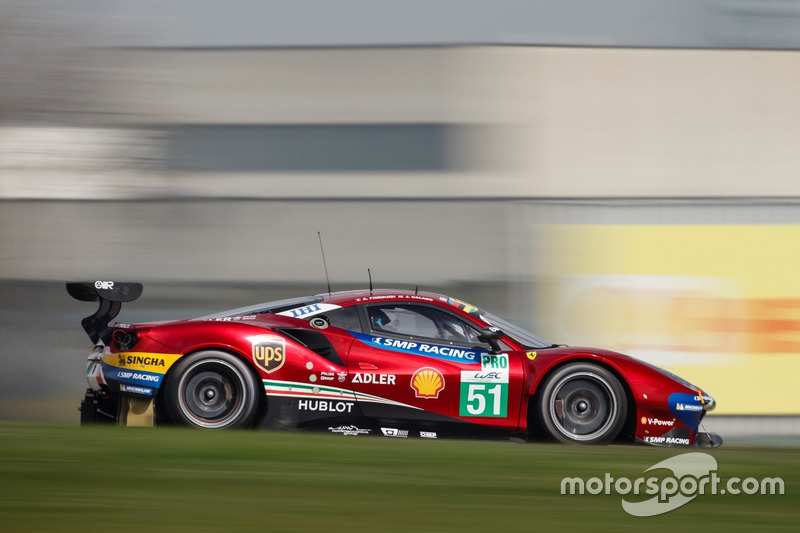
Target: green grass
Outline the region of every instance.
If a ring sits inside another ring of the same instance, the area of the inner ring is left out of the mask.
[[[602,477],[606,472],[635,479],[653,464],[687,450],[621,446],[595,448],[521,443],[400,439],[295,433],[249,432],[206,432],[173,428],[143,428],[38,426],[0,423],[0,531],[19,532],[159,531],[226,532],[286,531],[521,531],[542,530],[641,531],[646,530],[739,531],[795,530],[800,521],[800,451],[792,448],[720,448],[711,451],[719,463],[719,477],[783,477],[785,496],[703,495],[666,515],[638,519],[623,512],[620,494],[569,496],[559,493],[562,477]]]

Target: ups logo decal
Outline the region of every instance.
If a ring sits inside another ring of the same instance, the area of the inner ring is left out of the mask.
[[[283,366],[285,361],[285,339],[281,337],[273,335],[258,335],[248,339],[252,344],[252,356],[255,363],[267,373],[275,372]]]

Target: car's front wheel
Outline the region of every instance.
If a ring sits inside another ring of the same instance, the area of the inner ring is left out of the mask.
[[[175,423],[209,429],[239,428],[248,426],[255,415],[259,404],[258,390],[255,378],[244,362],[231,354],[214,350],[207,350],[183,357],[176,365],[164,386],[164,407],[170,419]]]
[[[627,413],[627,402],[624,388],[617,377],[607,369],[591,363],[571,363],[558,369],[546,379],[542,386],[537,407],[540,421],[545,432],[556,440],[566,443],[591,444],[607,444],[619,435],[624,425]]]

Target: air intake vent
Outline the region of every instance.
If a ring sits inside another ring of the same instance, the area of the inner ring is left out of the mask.
[[[275,331],[290,338],[333,363],[340,366],[344,366],[343,362],[328,339],[320,332],[316,330],[297,328],[280,328]]]

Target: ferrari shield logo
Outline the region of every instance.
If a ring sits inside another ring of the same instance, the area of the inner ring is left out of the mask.
[[[248,339],[252,344],[252,356],[255,363],[268,374],[276,371],[282,367],[285,361],[285,340],[281,337],[273,335],[258,335]]]

